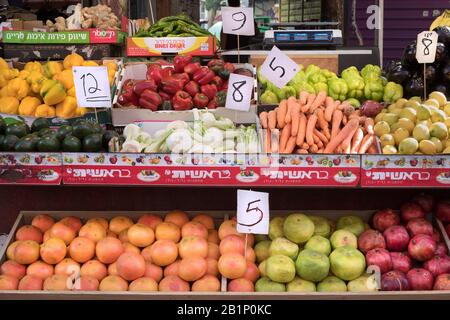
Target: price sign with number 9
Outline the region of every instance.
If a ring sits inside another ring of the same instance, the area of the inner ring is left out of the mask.
[[[255,35],[254,21],[253,14],[253,8],[239,7],[222,7],[221,11],[222,15],[223,27],[223,32],[226,34],[244,35],[249,36]]]

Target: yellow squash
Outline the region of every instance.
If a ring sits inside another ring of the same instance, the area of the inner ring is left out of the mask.
[[[0,112],[3,113],[12,114],[16,114],[18,113],[19,103],[20,103],[18,99],[14,97],[3,97],[1,98],[0,99]]]
[[[70,96],[67,96],[62,102],[56,105],[56,116],[62,118],[70,118],[75,116],[76,114],[77,106],[77,102],[75,98]]]
[[[55,107],[49,106],[45,104],[40,104],[36,109],[34,117],[43,117],[48,118],[55,117],[56,113],[56,111]]]
[[[16,78],[9,81],[7,87],[7,95],[11,97],[15,97],[20,100],[21,100],[27,96],[30,89],[30,87],[27,81],[23,79],[20,78]]]
[[[41,103],[40,99],[39,99],[35,97],[25,97],[21,102],[19,106],[18,111],[19,115],[28,116],[34,116],[36,109]]]
[[[56,80],[47,79],[43,81],[42,86],[40,92],[40,94],[43,99],[45,104],[50,105],[55,105],[63,101],[66,97],[66,92],[63,85],[58,81]]]

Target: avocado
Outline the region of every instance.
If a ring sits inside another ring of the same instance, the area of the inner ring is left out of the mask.
[[[119,137],[119,134],[113,130],[108,130],[104,132],[102,138],[102,144],[104,149],[107,150],[109,149],[109,142],[112,138],[117,137]]]
[[[93,132],[91,133],[97,133],[101,134],[105,131],[104,130],[101,125],[100,125],[97,123],[92,123],[91,125],[93,129]]]
[[[27,134],[31,133],[31,130],[29,125],[25,123],[22,124],[25,126],[26,132]]]
[[[101,151],[102,147],[102,135],[100,134],[91,134],[85,137],[84,137],[82,145],[83,145],[83,151],[86,152],[97,152]]]
[[[42,129],[46,128],[50,128],[50,122],[45,118],[40,117],[33,121],[32,125],[31,126],[31,131],[34,132],[39,131]]]
[[[6,124],[4,119],[0,117],[0,134],[4,134],[6,129]]]
[[[33,140],[34,139],[25,137],[21,139],[15,144],[15,146],[14,150],[17,152],[30,152],[35,151],[37,142]]]
[[[27,129],[25,124],[23,123],[15,123],[17,124],[12,124],[6,127],[5,134],[6,135],[14,135],[19,138],[21,138],[27,135]]]
[[[53,133],[54,131],[49,128],[42,128],[42,129],[38,131],[39,138],[40,137],[42,137]]]
[[[44,137],[37,143],[37,147],[38,151],[43,152],[56,152],[60,150],[60,143],[56,136],[51,136],[49,135]]]
[[[72,135],[73,135],[80,139],[80,140],[89,135],[93,133],[94,130],[93,129],[92,125],[86,122],[82,123],[80,123],[73,126],[73,128]]]
[[[4,135],[0,135],[0,152],[2,149],[2,147],[5,136]]]
[[[73,131],[73,127],[69,125],[62,125],[57,131],[57,136],[60,141],[62,141],[64,140],[66,136],[71,135],[72,131]]]
[[[6,135],[3,140],[2,146],[2,150],[5,151],[14,151],[14,148],[16,144],[20,139],[15,135],[13,135],[9,134],[11,135]]]
[[[62,142],[62,151],[67,152],[80,152],[82,148],[82,146],[81,142],[77,137],[68,135],[70,136],[66,136]]]

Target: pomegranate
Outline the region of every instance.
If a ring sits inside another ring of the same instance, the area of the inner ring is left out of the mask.
[[[405,227],[397,225],[394,225],[385,230],[383,234],[385,238],[386,242],[386,248],[390,251],[400,252],[405,250],[407,248],[410,238],[408,233]]]
[[[398,214],[391,209],[383,209],[385,210],[380,210],[375,213],[372,219],[372,223],[375,229],[381,232],[382,232],[391,226],[400,224],[400,218]]]
[[[402,291],[409,290],[409,285],[408,280],[406,276],[403,272],[395,270],[386,273],[382,275],[381,280],[381,289],[384,291]]]
[[[412,262],[408,254],[401,252],[390,252],[390,254],[392,262],[392,269],[406,273],[412,268]]]
[[[421,261],[425,261],[430,259],[434,256],[437,246],[435,241],[429,235],[419,234],[412,238],[408,246],[408,252],[411,257],[416,260]]]
[[[379,231],[371,229],[368,229],[361,234],[358,239],[358,248],[364,253],[366,253],[371,250],[377,248],[385,248],[386,246],[385,240],[383,236]]]
[[[403,221],[406,222],[411,221],[409,220],[420,218],[424,218],[425,216],[425,212],[420,205],[417,204],[413,202],[405,202],[401,207],[401,216]]]
[[[414,237],[415,235],[422,234],[426,234],[432,236],[433,234],[433,228],[431,223],[425,219],[423,218],[417,218],[411,220],[407,222],[406,228],[408,231],[411,237]]]
[[[433,281],[434,279],[432,274],[428,270],[421,268],[414,268],[409,271],[406,276],[411,289],[414,290],[431,290],[433,286]]]
[[[450,274],[448,273],[446,274],[442,274],[438,276],[435,280],[434,287],[433,285],[433,290],[450,290]]]
[[[446,247],[445,243],[441,242],[439,243],[437,243],[437,248],[435,254],[435,255],[439,256],[443,256],[447,255],[448,251],[447,247]]]
[[[436,217],[442,221],[443,222],[450,222],[450,201],[448,200],[444,201],[439,201],[436,207]]]
[[[413,197],[411,200],[415,203],[422,207],[423,210],[427,213],[431,213],[433,209],[434,205],[434,199],[432,195],[422,193]]]
[[[437,255],[427,261],[423,264],[423,268],[424,268],[430,272],[435,277],[445,273],[450,273],[450,259],[447,255],[442,257]]]
[[[391,270],[392,270],[392,262],[391,257],[389,253],[386,249],[380,248],[369,250],[366,255],[366,260],[367,266],[375,265],[379,267],[381,273],[385,273]]]

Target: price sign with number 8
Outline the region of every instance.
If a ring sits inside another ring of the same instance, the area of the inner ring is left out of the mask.
[[[433,31],[425,31],[418,34],[417,40],[416,53],[416,58],[419,63],[433,63],[435,60],[437,46],[438,38],[438,34]]]
[[[229,80],[225,107],[229,109],[237,110],[242,111],[247,111],[250,109],[250,105],[252,93],[254,86],[254,79],[250,77],[245,76],[236,74],[231,74]]]
[[[223,32],[226,34],[244,35],[249,36],[255,35],[254,21],[253,14],[253,8],[239,7],[222,7],[221,11],[223,24]]]

